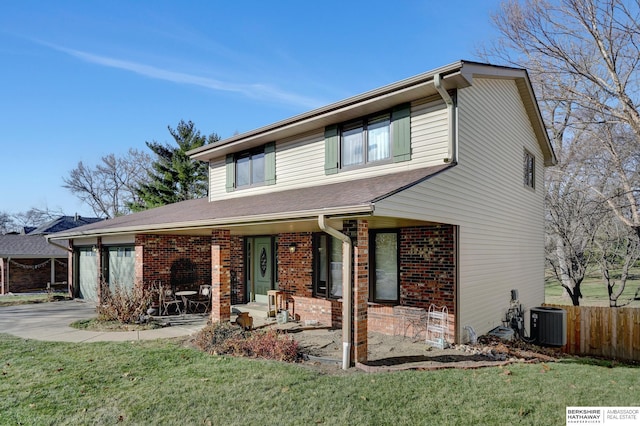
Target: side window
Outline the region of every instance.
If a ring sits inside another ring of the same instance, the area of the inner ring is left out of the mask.
[[[342,297],[342,246],[341,242],[324,233],[314,235],[314,258],[313,263],[314,273],[314,296],[322,298],[338,298]]]
[[[535,190],[535,158],[532,154],[525,150],[524,155],[524,170],[523,168],[524,176],[524,186],[529,187]]]
[[[399,235],[396,230],[380,230],[378,231],[372,231],[370,237],[371,246],[370,255],[370,297],[374,302],[393,303],[399,302]]]
[[[231,192],[240,189],[264,185],[271,185],[275,184],[275,143],[270,143],[253,150],[241,152],[237,154],[229,154],[226,158],[226,188],[227,192]]]

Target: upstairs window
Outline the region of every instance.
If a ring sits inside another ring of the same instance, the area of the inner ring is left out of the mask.
[[[342,128],[341,137],[341,163],[342,167],[356,166],[378,161],[387,160],[391,158],[391,117],[389,113],[378,116],[345,124]]]
[[[400,105],[388,111],[339,124],[330,125],[325,128],[325,174],[329,175],[339,173],[341,169],[347,169],[355,167],[385,163],[386,161],[401,162],[411,160],[410,122],[411,110],[410,103]]]
[[[238,157],[236,164],[236,187],[239,188],[247,186],[252,186],[264,184],[265,178],[265,157],[264,148],[259,151],[242,153]]]
[[[226,157],[226,188],[227,192],[264,185],[271,185],[275,184],[275,143],[269,143],[256,149],[235,154],[231,154]]]
[[[530,152],[524,151],[524,185],[530,188],[535,189],[535,158]]]

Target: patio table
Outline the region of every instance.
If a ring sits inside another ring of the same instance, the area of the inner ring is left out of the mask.
[[[188,301],[188,297],[197,294],[197,291],[187,290],[183,291],[174,292],[176,296],[180,296],[182,299],[184,307],[184,312],[188,314],[188,308],[189,306]]]

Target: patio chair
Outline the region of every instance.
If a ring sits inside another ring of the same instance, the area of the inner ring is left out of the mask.
[[[160,290],[160,305],[161,315],[168,315],[170,307],[174,306],[178,314],[182,314],[181,306],[182,300],[176,297],[172,289],[168,288],[165,288]]]
[[[189,304],[192,312],[196,312],[199,307],[204,307],[204,311],[205,313],[210,309],[212,296],[211,291],[211,285],[200,285],[199,289],[198,294],[195,298],[189,300]]]

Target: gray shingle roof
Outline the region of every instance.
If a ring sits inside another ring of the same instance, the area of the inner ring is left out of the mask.
[[[0,257],[6,258],[10,257],[15,258],[39,258],[66,257],[68,252],[47,242],[44,236],[40,235],[30,235],[8,234],[6,235],[0,235]]]
[[[176,224],[202,227],[232,223],[260,221],[277,214],[282,219],[294,219],[316,216],[325,210],[356,209],[361,208],[362,213],[369,211],[373,203],[424,180],[452,166],[450,163],[443,165],[394,173],[386,175],[343,182],[228,199],[210,202],[206,199],[189,200],[99,222],[52,235],[53,239],[59,239],[82,235],[86,236],[104,233],[130,232],[170,228]]]
[[[29,231],[28,234],[33,235],[44,235],[63,231],[80,226],[82,226],[104,220],[104,218],[75,216],[61,216],[36,228]]]

